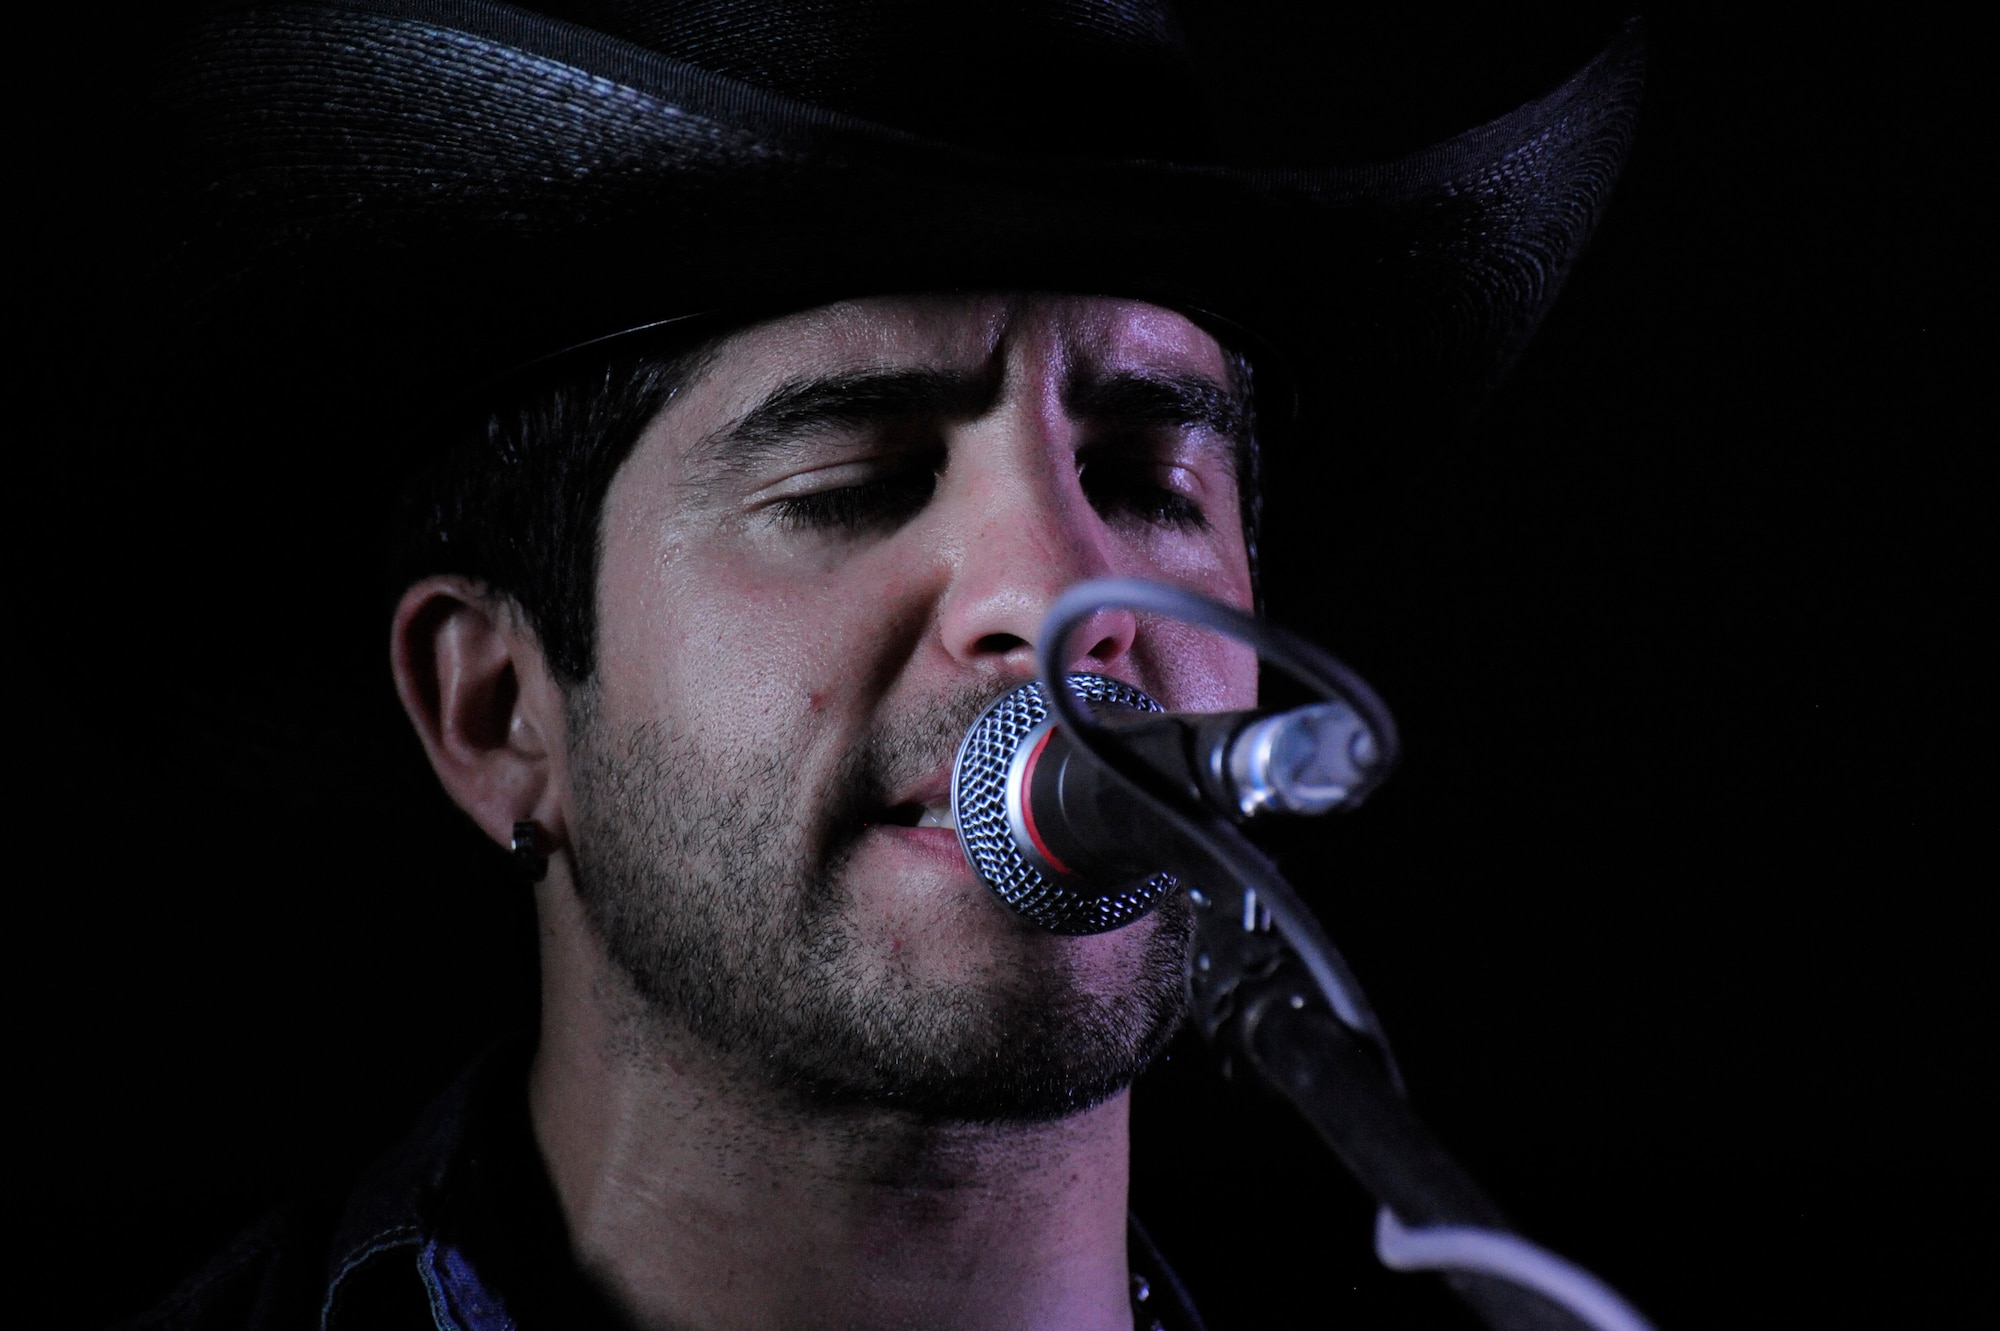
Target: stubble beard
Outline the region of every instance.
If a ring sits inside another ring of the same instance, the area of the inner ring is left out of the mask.
[[[850,866],[868,811],[881,808],[896,784],[947,759],[991,693],[953,698],[914,722],[883,725],[847,756],[826,800],[802,788],[791,748],[711,752],[661,722],[607,734],[587,686],[571,699],[572,768],[578,814],[574,848],[578,892],[601,945],[654,1019],[684,1033],[740,1074],[807,1104],[895,1109],[940,1122],[1037,1122],[1078,1113],[1126,1087],[1169,1040],[1185,1012],[1183,965],[1193,920],[1185,897],[1176,893],[1131,929],[1144,932],[1135,962],[1093,990],[1064,959],[1070,943],[1052,938],[1031,950],[1035,964],[984,967],[977,978],[937,980],[865,963],[858,945]]]

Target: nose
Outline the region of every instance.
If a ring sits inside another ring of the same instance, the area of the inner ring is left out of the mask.
[[[964,527],[963,546],[939,610],[939,629],[945,651],[962,665],[997,670],[1006,679],[1027,679],[1036,674],[1035,651],[1044,615],[1063,590],[1081,580],[1118,573],[1108,532],[1072,476],[1056,476],[1047,484],[1007,486],[1003,495],[988,493]],[[1117,675],[1135,647],[1137,616],[1123,609],[1106,609],[1080,624],[1071,638],[1069,668]]]

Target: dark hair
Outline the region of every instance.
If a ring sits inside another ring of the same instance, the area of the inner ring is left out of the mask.
[[[1240,406],[1241,413],[1237,449],[1237,482],[1240,516],[1255,613],[1263,613],[1263,592],[1260,566],[1263,499],[1261,443],[1253,367],[1250,358],[1223,341],[1222,346],[1230,378],[1230,389]]]
[[[517,377],[483,408],[444,425],[445,446],[407,492],[392,573],[397,594],[423,576],[458,573],[515,603],[537,635],[554,673],[565,686],[582,683],[594,672],[596,633],[595,587],[601,543],[601,512],[611,482],[649,424],[703,365],[717,337],[624,343],[614,354],[578,359]]]
[[[518,377],[489,406],[445,427],[446,445],[407,493],[392,573],[395,593],[431,574],[456,572],[516,604],[538,637],[558,682],[571,687],[589,679],[595,668],[597,572],[600,564],[602,507],[611,482],[649,424],[702,368],[722,336],[709,329],[709,336],[623,345],[615,352]],[[1253,588],[1259,588],[1258,563],[1262,497],[1251,366],[1246,357],[1226,349],[1232,393],[1243,407],[1237,470],[1240,511]]]

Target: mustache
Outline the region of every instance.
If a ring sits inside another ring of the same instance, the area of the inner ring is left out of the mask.
[[[952,762],[966,732],[991,703],[1015,684],[1007,680],[965,685],[937,698],[919,712],[885,720],[876,726],[843,758],[833,777],[834,796],[825,809],[821,840],[829,855],[851,846],[869,822],[878,819],[898,793]]]

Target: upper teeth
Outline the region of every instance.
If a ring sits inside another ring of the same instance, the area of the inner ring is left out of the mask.
[[[954,811],[948,803],[941,806],[927,806],[915,826],[922,827],[933,827],[951,830],[956,830],[957,826]]]

